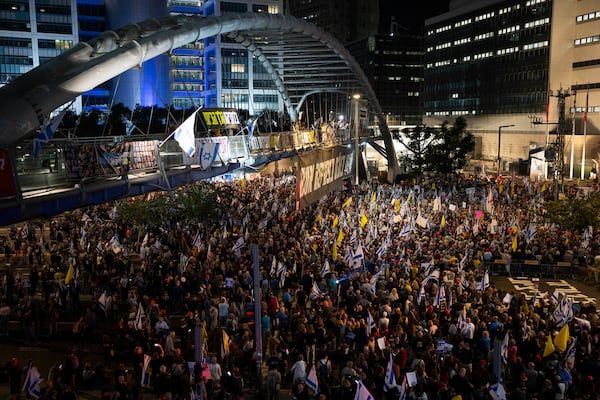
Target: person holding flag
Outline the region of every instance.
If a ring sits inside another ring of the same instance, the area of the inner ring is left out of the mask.
[[[396,381],[394,363],[393,365],[392,353],[390,353],[388,358],[388,362],[387,364],[383,390],[386,392],[390,392],[398,388]]]

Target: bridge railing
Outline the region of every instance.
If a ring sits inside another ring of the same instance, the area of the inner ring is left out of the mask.
[[[113,137],[58,139],[41,149],[36,158],[31,153],[31,145],[16,149],[12,169],[16,178],[15,184],[22,194],[31,194],[63,186],[68,187],[78,183],[132,174],[155,172],[162,166],[165,170],[176,168],[199,168],[198,154],[190,158],[184,155],[176,141],[168,140],[159,149],[160,137],[154,134],[142,137]],[[196,138],[197,150],[203,141],[207,141],[220,143],[218,156],[213,164],[218,166],[236,162],[252,163],[257,157],[323,146],[331,146],[347,142],[352,139],[349,130],[335,130],[325,124],[319,131],[304,131],[261,133],[253,135],[220,136]],[[0,190],[0,199],[4,197]]]

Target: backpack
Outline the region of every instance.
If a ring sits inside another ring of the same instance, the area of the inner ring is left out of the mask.
[[[328,362],[326,361],[320,360],[319,363],[318,373],[320,377],[328,377],[329,375],[329,369]]]

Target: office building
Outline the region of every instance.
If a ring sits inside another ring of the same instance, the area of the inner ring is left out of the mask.
[[[169,55],[159,56],[87,93],[78,106],[107,108],[113,104],[122,103],[129,108],[157,105],[163,107],[173,104],[176,108],[205,107],[227,107],[248,110],[250,115],[255,115],[266,109],[282,111],[283,105],[269,75],[253,55],[231,40],[223,37],[215,37],[192,43],[175,50]],[[0,44],[2,51],[0,58],[0,85],[10,81],[74,45],[79,41],[85,41],[97,36],[106,30],[119,28],[128,24],[152,18],[158,18],[169,14],[204,15],[223,15],[229,13],[258,12],[279,13],[283,12],[281,0],[263,0],[259,2],[244,0],[234,2],[217,0],[133,0],[129,1],[107,0],[10,0],[0,3]]]
[[[49,59],[72,47],[79,41],[77,15],[76,0],[9,0],[0,2],[0,87]]]
[[[423,48],[422,25],[419,21],[423,21],[422,14],[428,15],[436,10],[447,10],[446,1],[438,2],[427,11],[409,7],[400,7],[384,1],[356,0],[347,2],[324,0],[289,0],[290,14],[315,24],[329,33],[346,46],[366,74],[384,112],[388,125],[393,129],[405,125],[416,125],[422,123],[423,62]]]
[[[422,116],[421,96],[423,89],[423,63],[422,36],[405,32],[396,32],[392,34],[375,34],[347,45],[348,49],[362,68],[368,78],[375,92],[386,117],[386,122],[392,130],[401,126],[422,124]]]
[[[600,4],[593,0],[491,0],[469,1],[459,0],[450,2],[450,11],[425,21],[425,66],[424,119],[429,126],[452,120],[461,115],[467,119],[469,130],[476,135],[478,142],[476,158],[507,161],[528,157],[530,149],[555,142],[557,133],[565,134],[566,145],[565,156],[572,165],[583,162],[583,122],[586,95],[588,99],[586,134],[586,160],[596,157],[600,149],[597,139],[589,136],[597,135],[600,122],[600,26]],[[565,100],[565,119],[576,122],[556,127],[559,120],[558,91],[569,94]],[[566,125],[575,127],[564,133]]]

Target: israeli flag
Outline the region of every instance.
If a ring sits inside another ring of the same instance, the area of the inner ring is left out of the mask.
[[[242,247],[246,246],[245,245],[245,241],[243,236],[240,236],[235,243],[232,250],[234,252],[240,251]]]
[[[433,306],[437,308],[439,308],[442,303],[446,301],[446,299],[445,288],[443,284],[440,284],[435,298]]]
[[[490,286],[490,280],[488,271],[486,271],[480,283],[480,287],[479,288],[480,291],[484,291],[486,289]]]
[[[218,154],[219,148],[219,143],[209,142],[202,142],[199,153],[199,164],[201,169],[204,170],[208,169],[214,162]]]
[[[195,137],[194,133],[195,129],[195,123],[196,113],[199,111],[197,110],[191,115],[174,131],[173,136],[180,146],[183,152],[189,157],[193,155],[195,151]]]
[[[24,384],[21,390],[25,392],[28,395],[30,395],[36,398],[40,396],[41,394],[40,388],[40,384],[43,379],[37,369],[32,362],[29,362],[28,369],[26,375]]]
[[[130,120],[125,116],[123,114],[121,117],[121,121],[123,122],[125,126],[125,130],[126,136],[130,136],[133,132],[136,127],[136,125]]]
[[[309,296],[311,300],[313,300],[320,297],[323,293],[318,286],[316,282],[313,282],[313,287],[312,285],[310,296]]]
[[[375,329],[376,325],[375,321],[372,316],[369,310],[368,312],[366,324],[366,333],[369,338],[371,335],[372,330]]]
[[[501,380],[496,383],[497,384],[490,385],[489,384],[487,388],[489,394],[493,400],[506,400],[506,394],[502,380]]]
[[[387,392],[397,387],[398,386],[396,382],[395,375],[395,373],[393,365],[392,354],[390,353],[389,355],[388,362],[386,370],[386,374],[384,384],[384,391]]]
[[[508,363],[508,359],[509,341],[509,333],[508,330],[501,344],[501,353],[502,361],[506,364]]]
[[[308,387],[314,391],[314,393],[318,393],[319,389],[319,385],[315,367],[313,364],[305,382],[307,387]]]
[[[364,259],[364,255],[362,247],[360,243],[359,244],[353,255],[352,269],[355,269],[360,268]]]
[[[322,267],[320,275],[322,276],[320,277],[324,277],[326,274],[331,272],[331,268],[328,260],[326,259]]]
[[[68,108],[64,108],[54,119],[52,119],[50,123],[41,129],[39,133],[34,137],[33,142],[33,157],[36,159],[42,146],[49,142],[53,137],[66,113],[67,109]]]

